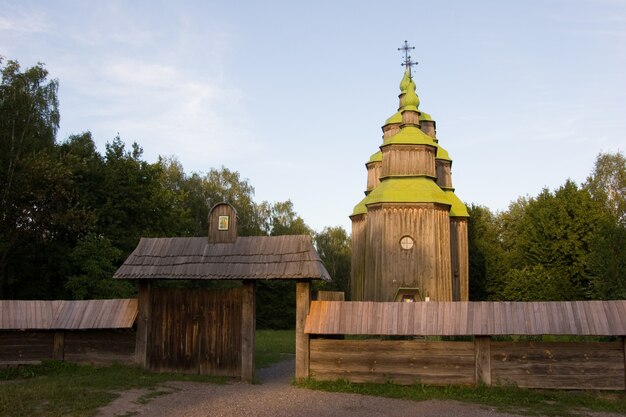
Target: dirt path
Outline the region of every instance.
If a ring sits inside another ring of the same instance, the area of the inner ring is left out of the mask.
[[[98,417],[156,416],[171,417],[203,417],[207,416],[224,417],[332,417],[394,417],[407,416],[452,417],[456,416],[469,417],[487,416],[502,417],[515,416],[511,414],[498,413],[487,407],[452,401],[429,401],[417,402],[359,395],[355,394],[331,393],[296,388],[290,384],[294,373],[294,361],[287,361],[262,370],[258,374],[261,384],[236,383],[224,385],[184,382],[173,382],[162,385],[159,391],[164,393],[151,399],[145,404],[138,403],[138,398],[150,391],[134,390],[127,391],[118,399],[100,411]],[[610,417],[609,413],[596,416]]]

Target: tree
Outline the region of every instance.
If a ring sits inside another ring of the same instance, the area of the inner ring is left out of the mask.
[[[0,84],[0,297],[13,294],[11,289],[7,294],[7,286],[15,283],[19,274],[25,272],[23,266],[35,267],[32,263],[22,263],[25,259],[17,255],[30,253],[26,248],[32,242],[39,242],[50,237],[48,233],[53,231],[46,227],[56,225],[63,212],[58,210],[68,195],[61,189],[68,180],[62,167],[46,154],[54,145],[59,119],[57,92],[58,84],[57,80],[47,80],[48,74],[41,63],[22,72],[19,64],[15,61],[4,62],[0,57],[2,80]],[[55,208],[54,219],[47,217],[48,208]]]
[[[569,180],[553,193],[545,188],[538,197],[528,200],[523,211],[510,226],[504,245],[510,252],[510,263],[511,269],[518,272],[509,272],[507,279],[514,277],[520,282],[521,278],[528,282],[539,282],[548,274],[559,286],[559,291],[555,295],[560,300],[574,300],[583,299],[588,296],[589,282],[591,277],[590,264],[591,245],[596,237],[604,214],[600,205],[592,199],[587,190],[578,188],[574,182]],[[519,299],[523,296],[516,297],[509,284],[503,295],[506,299]],[[543,293],[532,294],[525,291],[523,297],[545,299]]]
[[[618,223],[626,227],[626,157],[620,151],[615,153],[600,153],[597,157],[595,163],[594,170],[587,180],[584,186],[591,194],[594,199],[602,204],[611,215],[614,216]]]
[[[346,299],[350,299],[350,281],[351,259],[351,240],[344,228],[339,227],[326,227],[320,232],[315,234],[315,243],[317,251],[323,263],[333,280],[331,283],[322,283],[321,288],[334,291],[344,291]]]
[[[73,269],[65,285],[66,289],[71,293],[73,299],[91,299],[124,298],[133,296],[135,292],[134,285],[126,281],[113,280],[112,277],[116,270],[121,253],[119,249],[115,248],[107,238],[90,234],[80,240],[69,256]]]
[[[494,215],[487,207],[470,204],[468,208],[469,216],[468,227],[469,269],[469,290],[470,300],[484,300],[496,297],[501,293],[504,286],[503,277],[506,271],[506,254],[502,245],[500,216]]]
[[[238,226],[238,233],[242,236],[250,236],[263,234],[258,208],[253,200],[254,194],[254,189],[246,179],[241,179],[238,172],[222,167],[218,170],[213,168],[205,175],[194,173],[184,181],[183,190],[186,194],[185,201],[185,207],[188,211],[194,226],[192,235],[205,235],[208,231],[208,214],[211,207],[219,202],[226,202],[232,205],[237,210]]]
[[[167,180],[163,165],[159,163],[148,163],[141,158],[143,151],[137,143],[132,143],[131,150],[127,150],[124,143],[119,136],[106,145],[102,183],[99,189],[99,195],[97,234],[105,236],[126,256],[136,247],[140,237],[171,236],[181,235],[186,215],[180,200],[181,195],[166,187]]]
[[[270,206],[269,221],[270,229],[266,231],[272,236],[287,235],[296,235],[305,234],[312,235],[313,231],[294,210],[292,200],[287,200],[283,202],[277,202]]]

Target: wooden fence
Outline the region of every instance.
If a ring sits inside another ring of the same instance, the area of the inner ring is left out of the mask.
[[[14,365],[40,362],[46,359],[53,359],[84,363],[107,364],[115,362],[130,363],[134,362],[135,340],[135,333],[132,328],[137,314],[137,299],[112,299],[110,300],[83,300],[79,301],[57,300],[0,300],[0,365]]]
[[[626,301],[517,303],[509,302],[479,303],[463,302],[394,303],[312,301],[303,331],[309,338],[307,355],[308,369],[298,375],[324,380],[345,379],[354,382],[392,382],[400,384],[471,385],[482,383],[489,385],[514,385],[533,388],[625,390],[625,367]],[[491,338],[500,335],[557,335],[620,336],[609,342],[566,342],[498,341]],[[443,341],[434,336],[463,336],[464,341]],[[357,336],[338,340],[336,335]],[[365,337],[379,335],[387,337],[375,339]],[[324,339],[330,335],[336,339]]]

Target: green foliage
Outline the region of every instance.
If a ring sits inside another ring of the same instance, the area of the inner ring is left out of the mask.
[[[613,154],[611,153],[600,153],[597,158],[595,163],[594,170],[587,180],[584,186],[591,194],[595,200],[600,202],[612,216],[614,216],[619,224],[626,227],[626,158],[623,153],[619,151]]]
[[[296,312],[295,311],[296,304],[295,287],[295,282],[291,280],[275,280],[271,281],[258,281],[256,292],[257,297],[256,301],[257,305],[257,319],[256,324],[258,329],[284,330],[293,329],[295,325]]]
[[[563,299],[562,289],[570,287],[570,283],[566,276],[559,274],[551,274],[542,264],[538,264],[520,269],[513,269],[509,270],[504,279],[505,285],[500,294],[500,298],[504,300],[527,301],[551,301]]]
[[[290,200],[282,202],[277,202],[269,207],[268,212],[266,212],[265,232],[273,236],[288,235],[300,235],[305,234],[312,235],[313,231],[307,226],[302,218],[294,211],[293,204]]]
[[[258,213],[258,207],[253,201],[254,189],[249,183],[247,179],[241,179],[238,172],[222,167],[218,169],[212,168],[205,176],[195,172],[183,182],[182,189],[186,194],[185,207],[189,212],[194,224],[192,235],[206,235],[208,230],[208,214],[211,207],[222,202],[226,202],[232,205],[237,210],[238,228],[239,236],[251,236],[263,234]]]
[[[626,299],[626,226],[623,225],[616,221],[611,221],[611,217],[607,217],[602,223],[598,234],[593,242],[590,257],[590,262],[591,276],[589,289],[591,298],[600,299]]]
[[[120,250],[114,247],[107,238],[90,234],[81,239],[71,253],[69,259],[74,267],[75,275],[70,275],[65,285],[74,300],[91,299],[126,298],[133,296],[136,288],[130,282],[113,280],[112,276],[117,269],[116,265],[121,254]]]
[[[346,299],[350,299],[350,282],[351,260],[351,239],[347,232],[341,227],[326,227],[320,232],[315,234],[315,245],[318,253],[325,267],[329,273],[333,281],[329,283],[325,282],[315,282],[316,289],[332,291],[344,291]]]
[[[570,180],[553,193],[546,189],[537,197],[529,200],[524,209],[523,213],[514,223],[510,223],[508,241],[511,246],[511,271],[504,280],[514,279],[516,283],[507,283],[506,295],[501,294],[504,299],[576,300],[586,298],[590,275],[589,259],[592,243],[596,236],[603,213],[601,207],[593,201],[588,191],[579,188]],[[537,293],[526,292],[518,297],[510,289],[520,287],[524,282],[537,284]],[[538,284],[547,277],[559,287],[556,292],[548,282],[542,287]]]
[[[506,255],[501,242],[501,223],[499,217],[493,214],[488,208],[471,204],[467,207],[470,215],[468,223],[469,271],[469,284],[470,300],[485,300],[491,297],[493,293],[503,286],[502,277],[506,270],[505,259]]]

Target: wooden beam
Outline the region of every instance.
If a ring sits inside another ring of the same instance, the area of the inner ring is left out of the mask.
[[[310,291],[310,281],[296,282],[296,372],[296,379],[308,378],[310,374],[310,356],[309,335],[304,333],[306,318],[309,312],[310,300],[311,296]]]
[[[255,281],[243,281],[242,294],[242,322],[241,329],[242,333],[241,342],[241,380],[251,382],[254,380],[255,361],[254,351],[255,352],[255,328],[256,317],[255,313],[256,309],[255,304],[256,297],[255,290]]]
[[[624,373],[624,377],[625,389],[626,391],[626,336],[621,336],[622,344],[623,350],[622,348],[623,355]]]
[[[475,336],[474,340],[475,350],[475,367],[476,369],[475,374],[476,384],[482,383],[488,386],[491,386],[491,336]]]
[[[54,333],[53,346],[53,359],[63,361],[65,354],[65,332],[61,331],[57,331]]]
[[[138,301],[137,326],[135,352],[135,363],[136,363],[146,368],[148,367],[147,354],[151,313],[151,283],[148,281],[139,281],[138,286]]]

